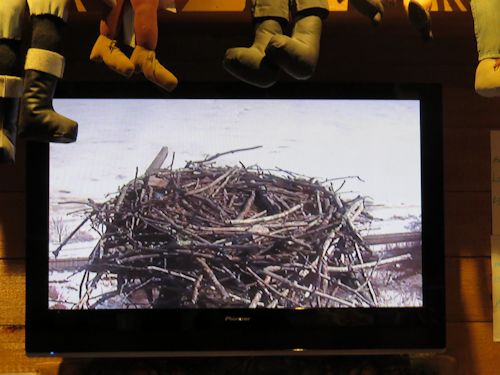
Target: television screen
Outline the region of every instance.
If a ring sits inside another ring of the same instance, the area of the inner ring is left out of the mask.
[[[53,321],[56,336],[83,323],[87,328],[101,317],[149,338],[166,331],[173,338],[167,346],[116,343],[106,348],[49,344],[35,353],[118,352],[189,352],[245,350],[360,350],[403,349],[404,344],[390,341],[395,329],[410,328],[408,348],[442,347],[444,330],[432,334],[430,327],[443,327],[442,277],[432,273],[442,269],[442,186],[440,172],[439,113],[429,113],[429,99],[418,90],[409,95],[366,94],[361,91],[353,95],[273,95],[249,97],[234,95],[182,95],[178,98],[134,98],[121,95],[58,98],[53,103],[59,112],[79,121],[78,142],[68,145],[32,146],[41,166],[30,184],[43,191],[43,202],[28,203],[28,216],[43,205],[27,228],[39,227],[35,243],[43,249],[46,266],[33,272],[28,258],[28,291],[37,289],[36,302],[28,300],[28,315],[34,322]],[[362,329],[387,331],[388,344],[353,343],[321,337],[325,328],[346,336],[349,325],[355,340],[363,340]],[[221,337],[235,337],[244,332],[250,336],[232,345],[202,339],[195,345],[176,341],[178,325],[186,336],[221,333]],[[252,334],[270,327],[280,331],[297,329],[297,337],[260,346]],[[106,332],[97,324],[81,338],[90,342]],[[169,323],[154,332],[145,327],[168,316]],[[411,339],[424,326],[428,337]]]

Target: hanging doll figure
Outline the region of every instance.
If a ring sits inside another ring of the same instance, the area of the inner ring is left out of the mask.
[[[327,0],[260,0],[252,0],[252,10],[255,36],[253,44],[249,47],[240,47],[228,49],[223,60],[223,66],[230,74],[243,81],[252,85],[263,88],[270,87],[276,82],[279,71],[282,70],[294,78],[300,80],[307,80],[313,75],[319,58],[322,21],[329,13]],[[290,36],[284,35],[283,31],[288,25],[290,12],[293,17],[293,29]]]
[[[117,39],[122,21],[125,0],[110,0],[111,9],[103,18],[100,23],[100,34],[92,49],[90,57],[91,61],[103,62],[112,70],[126,77],[130,77],[134,72],[143,73],[146,78],[166,91],[171,92],[176,88],[178,82],[176,77],[156,59],[156,49],[158,41],[158,9],[160,5],[160,0],[130,0],[134,15],[135,47],[130,59],[117,47]]]
[[[20,77],[20,47],[19,36],[7,28],[3,21],[11,16],[6,13],[4,7],[0,3],[0,163],[13,163],[15,160],[15,149],[19,102],[23,89],[23,81]],[[15,21],[21,24],[21,13],[19,18]],[[13,8],[8,11],[15,11]]]
[[[15,146],[15,117],[17,112],[13,108],[18,100],[8,100],[4,98],[15,99],[21,96],[18,125],[18,133],[20,137],[30,140],[49,142],[67,143],[75,141],[77,137],[78,123],[55,112],[52,102],[58,80],[63,76],[65,60],[61,53],[61,44],[67,17],[69,0],[0,0],[1,56],[4,87],[2,94],[3,111],[1,115],[8,131],[3,132],[3,142],[8,143],[12,154]],[[24,70],[24,86],[20,96],[18,88],[18,79],[8,75],[12,70],[19,59],[17,46],[21,38],[22,20],[27,2],[29,7],[32,24],[32,36],[31,45],[27,53]]]
[[[410,22],[419,33],[424,41],[430,41],[433,37],[431,27],[431,22],[430,9],[432,4],[432,0],[403,0],[404,8]],[[371,19],[373,25],[377,25],[381,22],[384,12],[384,8],[381,0],[350,0],[350,3],[361,13]]]
[[[471,0],[471,8],[474,21],[474,26],[477,45],[479,63],[476,70],[475,81],[475,89],[478,94],[485,97],[495,97],[500,96],[500,1],[496,0]]]

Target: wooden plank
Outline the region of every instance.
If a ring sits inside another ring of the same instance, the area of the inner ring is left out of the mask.
[[[491,272],[490,259],[485,257],[465,258],[446,258],[446,289],[447,321],[452,323],[457,322],[484,322],[492,320],[491,281]]]
[[[16,260],[0,260],[0,326],[5,325],[24,325],[25,319],[25,266],[24,261]]]
[[[490,192],[445,192],[444,204],[445,206],[445,243],[447,256],[490,256],[491,217],[490,196]]]
[[[24,257],[25,251],[25,243],[24,239],[25,233],[25,200],[24,193],[12,192],[0,192],[0,259],[5,258],[20,258]]]
[[[473,87],[473,81],[470,86],[447,85],[443,87],[442,95],[443,99],[443,117],[444,127],[449,128],[489,129],[500,129],[500,97],[494,98],[485,98],[476,94]],[[470,67],[468,74],[474,76],[475,64]]]
[[[0,325],[0,373],[5,372],[34,372],[39,371],[41,375],[56,375],[58,372],[59,364],[61,363],[61,359],[57,358],[28,358],[25,353],[24,342],[25,329],[24,326],[6,326]]]
[[[7,191],[24,191],[25,187],[25,171],[24,167],[26,162],[25,157],[25,142],[22,140],[18,140],[17,143],[16,156],[16,160],[15,164],[0,164],[0,192]]]
[[[469,128],[451,129],[444,129],[444,185],[445,191],[461,191],[486,192],[490,191],[490,170],[489,129],[483,128]]]
[[[500,343],[494,343],[492,336],[492,323],[469,323],[448,323],[447,328],[447,353],[455,358],[458,363],[458,371],[456,375],[498,375],[500,366]]]

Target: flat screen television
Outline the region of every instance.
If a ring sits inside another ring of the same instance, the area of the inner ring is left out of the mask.
[[[429,85],[341,85],[310,83],[284,84],[269,90],[256,91],[234,84],[186,84],[168,99],[139,84],[62,85],[54,108],[80,123],[78,142],[68,145],[29,143],[27,159],[27,273],[26,350],[29,355],[85,356],[104,355],[247,355],[367,353],[402,353],[439,350],[445,348],[442,136],[440,87]]]

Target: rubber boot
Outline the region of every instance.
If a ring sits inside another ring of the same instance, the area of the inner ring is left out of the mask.
[[[266,47],[273,36],[282,34],[282,26],[277,20],[273,19],[256,20],[254,43],[249,47],[239,47],[228,49],[225,54],[223,61],[223,67],[232,75],[242,81],[257,87],[264,88],[270,87],[276,83],[279,73],[279,69],[276,65],[272,64],[266,56]]]
[[[420,34],[422,39],[425,41],[429,41],[433,39],[433,36],[431,28],[431,22],[430,9],[432,4],[432,0],[404,0],[404,7],[409,19],[411,23],[417,30]]]
[[[269,42],[265,52],[271,62],[278,66],[291,76],[299,80],[305,80],[310,78],[313,74],[315,70],[319,56],[320,48],[320,41],[322,26],[322,21],[320,17],[315,15],[309,15],[297,19],[294,26],[291,37],[284,35],[274,35]]]
[[[350,4],[358,11],[362,14],[368,17],[371,21],[373,26],[377,26],[381,21],[383,17],[384,13],[384,8],[381,0],[350,0]]]
[[[62,77],[64,70],[64,57],[57,53],[46,50],[31,48],[28,52],[26,60],[25,69],[24,90],[21,101],[19,124],[19,136],[26,139],[43,142],[70,143],[76,141],[78,129],[78,124],[74,121],[61,115],[54,111],[52,102],[58,80]]]
[[[134,73],[134,66],[127,56],[116,46],[117,42],[101,34],[96,41],[92,49],[90,56],[90,60],[97,62],[103,62],[107,67],[123,76],[128,78]]]
[[[475,91],[480,95],[484,97],[495,97],[500,96],[500,59],[485,59],[481,60],[476,70],[475,81]]]
[[[15,163],[16,138],[19,104],[19,98],[21,97],[23,88],[22,79],[18,77],[2,75],[4,76],[0,76],[0,163]]]
[[[147,49],[139,45],[137,45],[134,50],[130,60],[134,66],[136,72],[142,72],[147,79],[168,92],[172,91],[176,88],[178,81],[176,77],[168,70],[160,64],[156,57],[155,51]]]

